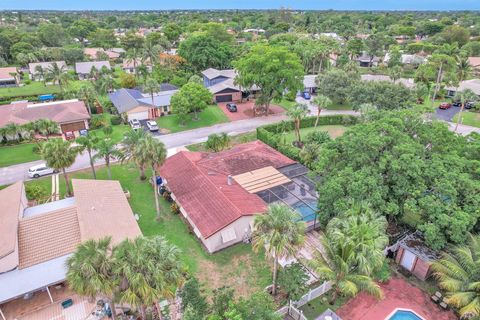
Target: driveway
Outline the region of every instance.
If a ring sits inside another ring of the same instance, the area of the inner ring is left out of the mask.
[[[160,131],[156,131],[154,132],[150,131],[146,123],[147,123],[148,120],[139,120],[140,123],[144,131],[153,135],[154,136],[160,136],[161,134],[161,132]]]
[[[444,110],[437,108],[435,114],[435,115],[437,118],[437,119],[445,121],[452,121],[452,120],[455,115],[455,114],[459,112],[461,108],[459,107],[453,107],[452,105],[452,107],[446,110]]]
[[[235,121],[255,118],[253,113],[254,105],[254,101],[246,101],[241,103],[235,103],[237,106],[237,112],[230,112],[226,107],[226,103],[218,103],[217,107],[218,106],[222,111],[229,119],[231,121]],[[272,104],[269,109],[270,111],[270,115],[276,115],[284,113],[284,109],[279,106]]]

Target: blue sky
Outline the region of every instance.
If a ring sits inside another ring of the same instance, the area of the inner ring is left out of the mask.
[[[8,10],[25,9],[40,9],[49,10],[53,9],[64,10],[148,10],[175,9],[264,9],[286,7],[297,9],[326,9],[349,10],[470,10],[480,10],[480,0],[332,0],[228,0],[180,0],[175,1],[157,0],[49,0],[0,0],[0,9]]]

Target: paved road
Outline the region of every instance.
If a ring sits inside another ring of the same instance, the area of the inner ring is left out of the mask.
[[[442,110],[438,108],[436,110],[435,115],[437,119],[449,122],[452,121],[453,117],[459,112],[461,108],[459,107],[452,107],[446,110]]]

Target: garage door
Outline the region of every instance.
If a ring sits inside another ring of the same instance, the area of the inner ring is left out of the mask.
[[[223,95],[219,96],[216,96],[216,102],[231,102],[232,100],[232,95]]]
[[[148,111],[141,111],[143,112],[139,112],[129,113],[128,115],[128,119],[129,121],[134,119],[141,120],[147,120],[149,119],[148,115]]]
[[[85,125],[84,121],[79,122],[66,124],[62,124],[61,126],[61,130],[63,133],[73,131],[78,131],[84,129],[85,129]]]

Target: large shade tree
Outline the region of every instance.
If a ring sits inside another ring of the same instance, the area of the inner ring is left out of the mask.
[[[286,91],[296,92],[303,89],[303,78],[304,74],[302,64],[298,55],[290,51],[285,47],[260,44],[254,46],[248,53],[233,63],[234,66],[238,72],[235,82],[244,88],[258,87],[260,91],[256,101],[256,106],[264,106],[267,116],[269,112],[269,107],[273,99],[282,97]]]

